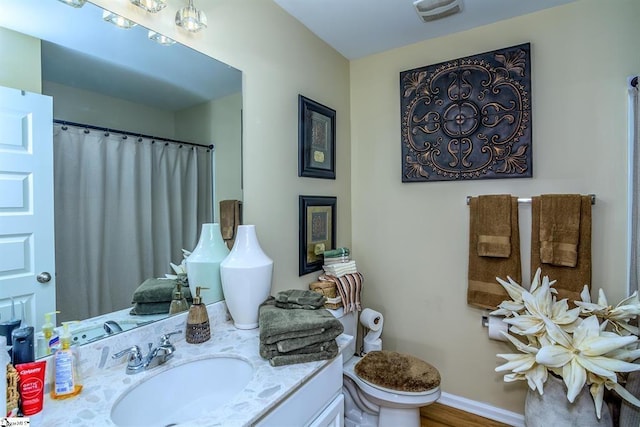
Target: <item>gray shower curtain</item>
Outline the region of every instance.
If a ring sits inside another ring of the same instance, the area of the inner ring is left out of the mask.
[[[192,250],[196,244],[201,223],[212,221],[212,154],[208,149],[131,136],[125,139],[123,135],[67,125],[54,124],[54,179],[57,299],[60,321],[84,319],[131,306],[131,296],[138,285],[149,277],[164,277],[165,272],[173,274],[169,263],[182,261],[182,248]]]

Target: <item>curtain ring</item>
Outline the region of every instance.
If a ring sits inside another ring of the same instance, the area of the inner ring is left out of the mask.
[[[85,134],[89,134],[90,132],[90,130],[86,128],[85,127],[84,132]]]

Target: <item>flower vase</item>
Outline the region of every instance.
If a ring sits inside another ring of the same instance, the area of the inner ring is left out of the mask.
[[[186,260],[187,275],[191,294],[195,296],[195,287],[200,285],[202,301],[205,304],[216,302],[224,299],[221,283],[220,270],[220,263],[230,253],[222,237],[219,223],[206,223],[202,225],[200,238],[196,247]]]
[[[602,402],[601,419],[597,418],[593,399],[589,390],[589,386],[585,385],[572,404],[567,398],[567,389],[562,379],[549,374],[544,386],[542,396],[537,391],[528,389],[525,402],[525,427],[534,427],[565,426],[596,427],[609,427],[613,426],[612,418],[606,402]]]
[[[220,267],[223,290],[228,310],[233,320],[235,327],[239,329],[253,329],[258,327],[259,306],[267,299],[270,294],[273,268],[273,261],[262,251],[256,234],[255,225],[239,225],[237,231],[236,239],[229,255],[225,258]]]

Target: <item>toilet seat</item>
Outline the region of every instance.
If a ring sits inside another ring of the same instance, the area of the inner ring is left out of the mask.
[[[409,392],[389,389],[369,382],[363,379],[356,374],[354,370],[354,365],[362,358],[358,357],[353,357],[344,364],[343,371],[345,375],[355,382],[361,391],[374,403],[383,407],[396,408],[413,408],[421,406],[425,406],[437,400],[441,394],[440,387],[438,386],[428,390],[419,392]]]

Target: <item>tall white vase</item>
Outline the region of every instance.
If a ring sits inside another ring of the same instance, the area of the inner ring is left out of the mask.
[[[235,327],[239,329],[252,329],[258,327],[259,306],[267,299],[270,294],[273,269],[273,261],[262,251],[256,234],[255,225],[239,225],[237,231],[236,240],[229,254],[220,265],[222,285],[228,310],[234,322]]]
[[[221,284],[220,269],[220,264],[228,255],[229,251],[222,237],[219,223],[206,223],[202,225],[200,238],[196,247],[186,260],[187,275],[192,296],[195,296],[195,290],[196,286],[209,289],[201,289],[202,302],[205,304],[220,301],[224,298]]]

